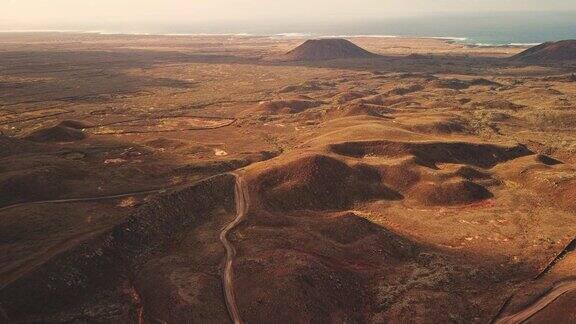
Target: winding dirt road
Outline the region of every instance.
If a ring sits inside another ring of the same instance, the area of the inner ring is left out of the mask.
[[[90,197],[80,198],[58,199],[54,200],[34,201],[19,203],[2,207],[0,208],[0,212],[7,210],[16,208],[27,205],[55,204],[82,202],[98,201],[112,199],[143,195],[152,194],[162,193],[168,190],[166,187],[161,189],[157,189],[144,191],[138,191],[134,192],[103,196]]]
[[[220,234],[220,239],[226,250],[226,257],[225,266],[222,278],[226,304],[231,320],[236,324],[241,324],[242,322],[236,302],[233,281],[233,260],[236,254],[236,250],[230,243],[227,237],[230,231],[232,230],[242,222],[246,215],[249,202],[245,184],[243,178],[235,173],[234,175],[236,179],[235,190],[236,218],[224,228]]]
[[[560,297],[565,294],[572,291],[576,291],[576,280],[560,283],[553,288],[547,293],[531,305],[524,309],[514,314],[508,315],[503,317],[495,322],[497,324],[516,324],[524,322],[537,313],[542,310]]]

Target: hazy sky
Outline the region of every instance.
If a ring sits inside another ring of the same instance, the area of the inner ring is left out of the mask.
[[[279,19],[285,21],[297,21],[348,19],[409,16],[448,12],[538,11],[576,10],[576,0],[0,0],[0,23],[13,23],[33,25],[47,23],[57,23],[72,24],[76,23],[131,22],[179,23],[188,22],[246,20],[263,21]]]

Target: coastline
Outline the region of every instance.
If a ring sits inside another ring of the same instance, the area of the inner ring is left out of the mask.
[[[284,39],[334,38],[384,38],[407,39],[433,39],[464,45],[470,47],[505,47],[526,48],[542,44],[542,42],[533,42],[525,43],[521,42],[495,43],[491,43],[469,42],[469,37],[441,36],[395,35],[381,34],[353,34],[333,35],[314,33],[291,33],[291,32],[275,34],[228,33],[165,33],[143,32],[106,31],[94,30],[71,30],[49,29],[16,29],[12,30],[0,30],[0,34],[40,34],[44,33],[81,34],[91,34],[109,36],[109,35],[128,36],[146,36],[187,37],[234,37],[257,38]]]

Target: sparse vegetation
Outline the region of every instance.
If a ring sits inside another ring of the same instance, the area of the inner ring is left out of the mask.
[[[512,299],[504,312],[512,312],[541,295],[528,284],[574,238],[576,121],[573,67],[565,63],[536,64],[507,59],[523,49],[516,47],[473,47],[438,39],[358,37],[351,42],[336,39],[306,42],[298,38],[210,36],[99,35],[66,33],[13,35],[0,33],[0,216],[0,322],[24,322],[227,323],[231,300],[236,302],[240,317],[247,323],[279,322],[326,323],[406,322],[461,323],[490,322],[514,289],[528,290]],[[544,293],[552,282],[573,276],[573,253],[568,252],[539,283]],[[556,314],[563,304],[549,304]]]

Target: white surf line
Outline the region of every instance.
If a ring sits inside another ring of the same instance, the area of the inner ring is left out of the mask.
[[[561,283],[557,285],[534,303],[526,308],[514,314],[509,315],[503,317],[495,322],[497,324],[519,324],[524,322],[545,308],[556,300],[563,295],[572,291],[576,291],[576,280],[570,281]]]
[[[220,239],[226,250],[226,259],[225,266],[222,278],[226,304],[229,314],[234,324],[241,324],[242,322],[236,302],[233,281],[233,260],[236,254],[236,249],[229,243],[227,236],[229,232],[242,222],[246,215],[248,208],[248,197],[245,185],[242,177],[236,174],[233,174],[236,180],[235,185],[235,194],[236,218],[223,229],[220,234]]]

